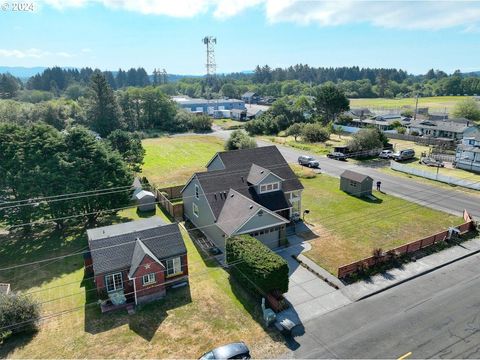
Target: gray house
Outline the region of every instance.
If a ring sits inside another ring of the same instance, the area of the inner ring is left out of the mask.
[[[177,97],[171,98],[176,102],[178,106],[188,111],[203,114],[214,115],[216,111],[231,110],[236,109],[245,110],[245,102],[241,100],[233,99],[205,99],[199,98]]]
[[[275,248],[281,245],[286,236],[286,226],[290,224],[292,219],[298,218],[301,210],[301,193],[304,188],[283,157],[275,146],[268,146],[259,148],[220,152],[215,155],[206,166],[207,171],[194,174],[182,190],[182,194],[184,206],[184,216],[225,254],[225,240],[232,235],[247,234],[254,236],[270,248]]]
[[[480,131],[473,131],[473,129],[477,129],[472,127],[470,131],[466,133],[463,139],[461,144],[457,147],[456,151],[455,160],[455,166],[462,169],[474,171],[480,173]]]
[[[245,92],[242,96],[242,100],[246,103],[251,104],[256,104],[260,100],[260,96],[256,93],[251,91],[247,91],[249,92]]]
[[[340,179],[340,190],[344,191],[352,195],[361,197],[362,196],[367,196],[372,195],[373,179],[369,176],[348,170],[346,170],[341,174]]]
[[[413,120],[406,126],[408,134],[416,134],[427,137],[460,140],[464,137],[464,133],[470,131],[469,128],[475,126],[474,122],[464,119],[449,119],[445,120]]]

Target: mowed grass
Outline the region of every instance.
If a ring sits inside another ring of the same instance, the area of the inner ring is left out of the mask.
[[[312,223],[319,237],[311,241],[312,249],[304,254],[336,276],[338,267],[371,256],[373,250],[377,248],[387,250],[395,247],[441,231],[451,226],[461,224],[463,219],[411,203],[396,197],[374,191],[374,196],[378,198],[376,202],[354,197],[339,190],[339,179],[323,175],[310,179],[302,179],[305,189],[302,196],[302,209],[309,209],[311,213],[306,216],[307,222]]]
[[[102,315],[96,302],[96,291],[91,280],[84,279],[83,258],[79,255],[56,261],[52,261],[14,270],[0,272],[0,281],[11,282],[13,289],[28,293],[41,302],[42,316],[57,315],[42,323],[39,332],[31,336],[19,336],[8,340],[0,346],[0,358],[197,358],[203,353],[217,346],[234,341],[245,341],[252,351],[253,357],[264,358],[273,357],[286,350],[280,336],[275,333],[268,334],[254,318],[261,319],[260,306],[229,280],[228,273],[207,259],[204,261],[187,233],[183,231],[184,239],[187,246],[190,278],[190,286],[169,291],[168,296],[164,299],[145,306],[132,315],[122,311]],[[75,227],[65,236],[45,229],[42,233],[34,233],[29,236],[2,237],[0,260],[3,268],[26,262],[44,259],[56,255],[67,254],[86,245],[84,229]],[[56,244],[54,253],[52,245],[47,246],[47,241]],[[126,217],[119,217],[117,221],[127,221]],[[37,251],[23,251],[35,247]]]
[[[352,108],[365,107],[372,109],[399,109],[406,106],[415,107],[415,98],[392,99],[384,98],[362,98],[358,99],[350,99],[350,105]],[[436,97],[423,97],[418,99],[418,107],[428,107],[429,110],[442,111],[447,110],[447,112],[452,110],[456,103],[466,99],[471,98],[471,96],[440,96]]]
[[[149,182],[158,186],[170,186],[184,184],[191,177],[194,172],[205,170],[205,166],[216,152],[223,150],[223,141],[213,136],[193,136],[166,137],[142,140],[142,143],[146,151],[143,168],[142,175],[147,177]]]
[[[246,122],[247,121],[238,121],[226,118],[224,119],[215,119],[214,118],[213,123],[218,126],[225,130],[243,128]]]
[[[297,141],[291,136],[264,136],[258,137],[262,140],[269,141],[274,143],[283,145],[295,148],[300,150],[309,152],[314,153],[320,155],[325,155],[333,151],[335,146],[342,146],[346,144],[351,137],[348,135],[341,135],[331,134],[330,139],[324,143],[309,143],[302,141],[301,137],[297,137]]]

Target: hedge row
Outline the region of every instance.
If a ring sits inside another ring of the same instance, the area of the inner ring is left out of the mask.
[[[287,261],[267,247],[255,238],[248,235],[241,235],[227,239],[226,245],[227,263],[229,265],[231,273],[244,287],[263,296],[275,290],[285,294],[288,290],[289,279],[288,275],[289,271]]]

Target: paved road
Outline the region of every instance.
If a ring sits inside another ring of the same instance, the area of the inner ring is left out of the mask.
[[[412,351],[410,358],[480,358],[480,255],[475,255],[372,297],[349,305],[319,317],[306,323],[303,335],[296,337],[292,344],[294,350],[284,356],[299,358],[397,358]]]

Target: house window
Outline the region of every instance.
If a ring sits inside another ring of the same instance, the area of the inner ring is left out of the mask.
[[[355,187],[357,187],[357,183],[353,181],[350,181],[350,186]]]
[[[193,213],[197,218],[199,215],[199,210],[198,206],[194,203],[192,205],[193,209]]]
[[[195,185],[195,198],[198,199],[199,199],[199,189],[198,185]]]
[[[156,281],[155,273],[150,273],[143,276],[142,281],[143,286],[149,285],[155,283]]]
[[[181,266],[181,261],[180,257],[176,257],[176,258],[166,260],[167,276],[174,276],[174,275],[182,273]]]
[[[122,275],[119,271],[119,273],[110,274],[105,276],[105,280],[107,292],[111,292],[124,289],[123,288],[123,284]]]
[[[271,192],[271,191],[275,191],[279,189],[279,184],[278,182],[276,183],[264,184],[260,185],[260,193]]]

